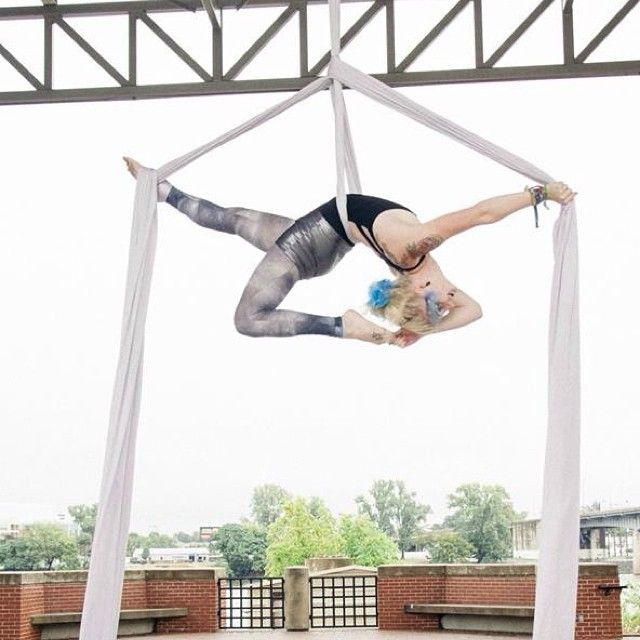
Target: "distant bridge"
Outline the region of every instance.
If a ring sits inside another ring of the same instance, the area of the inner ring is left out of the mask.
[[[622,528],[640,531],[640,507],[617,509],[591,512],[581,515],[580,522],[581,529],[608,528]]]
[[[585,560],[599,560],[608,559],[626,562],[633,561],[633,572],[640,574],[640,507],[632,507],[586,512],[580,516],[580,557]],[[514,557],[535,560],[538,555],[538,535],[539,519],[529,519],[512,523],[511,527]]]

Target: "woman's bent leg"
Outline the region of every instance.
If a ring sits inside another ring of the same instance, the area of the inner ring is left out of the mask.
[[[240,236],[261,250],[266,251],[272,247],[278,237],[293,224],[293,220],[286,217],[239,207],[223,207],[212,202],[188,195],[165,181],[159,184],[159,197],[161,190],[167,192],[166,201],[198,224],[222,232]]]
[[[267,336],[284,337],[305,334],[315,334],[342,337],[342,318],[319,316],[277,308],[296,282],[300,279],[297,267],[277,245],[269,250],[254,272],[243,293],[235,315],[235,326],[240,333],[255,337]]]

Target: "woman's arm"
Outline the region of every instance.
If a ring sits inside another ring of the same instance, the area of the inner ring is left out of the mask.
[[[490,224],[500,221],[510,214],[532,205],[532,195],[527,191],[510,194],[490,198],[481,201],[471,207],[443,215],[420,225],[415,240],[408,243],[406,249],[409,258],[415,259],[438,247],[443,242],[452,236],[479,225]],[[560,182],[552,182],[547,185],[548,198],[561,204],[565,204],[571,201],[576,194],[564,183]]]
[[[456,304],[444,318],[434,326],[432,333],[441,332],[459,328],[477,320],[482,317],[482,310],[480,306],[476,301],[458,288],[453,296]],[[426,335],[432,334],[418,334],[401,328],[395,335],[395,344],[403,347],[410,346]]]
[[[453,298],[455,302],[454,308],[439,322],[434,327],[434,332],[440,332],[458,328],[466,325],[482,317],[482,310],[480,305],[472,298],[461,290],[456,289]]]

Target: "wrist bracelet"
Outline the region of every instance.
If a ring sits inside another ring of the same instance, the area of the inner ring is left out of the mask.
[[[538,185],[531,187],[525,186],[525,190],[530,193],[532,200],[532,206],[534,207],[535,227],[539,228],[539,219],[537,206],[542,202],[548,210],[547,199],[548,199],[547,184],[544,185]]]

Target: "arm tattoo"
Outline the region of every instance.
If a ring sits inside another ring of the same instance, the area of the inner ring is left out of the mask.
[[[371,335],[371,337],[374,343],[379,344],[380,344],[384,342],[384,336],[382,332],[374,331],[373,331]]]
[[[444,242],[444,238],[439,235],[429,235],[420,240],[408,243],[406,249],[406,250],[410,258],[416,258],[425,255],[439,246]]]

